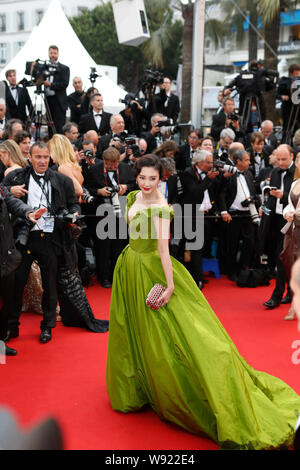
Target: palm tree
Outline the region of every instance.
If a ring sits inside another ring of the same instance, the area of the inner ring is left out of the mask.
[[[279,43],[280,19],[280,13],[287,9],[291,9],[296,6],[297,2],[296,0],[256,0],[259,12],[262,16],[264,27],[264,64],[266,68],[277,70],[278,59],[277,54]],[[269,118],[274,121],[278,121],[278,114],[274,106],[275,100],[276,90],[265,94],[266,112]]]

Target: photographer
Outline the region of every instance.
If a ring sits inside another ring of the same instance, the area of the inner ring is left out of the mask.
[[[126,130],[129,134],[139,136],[142,130],[142,123],[145,116],[144,115],[143,107],[138,100],[134,95],[129,93],[125,96],[124,100],[119,100],[126,105],[126,108],[120,112],[120,114],[124,120]]]
[[[218,198],[218,206],[221,212],[223,223],[223,239],[225,270],[229,279],[236,281],[241,270],[247,267],[250,267],[253,261],[255,243],[256,225],[259,219],[255,205],[256,199],[255,189],[252,174],[249,170],[250,162],[250,157],[248,153],[242,150],[239,150],[234,153],[233,157],[237,170],[230,178],[223,178]],[[241,240],[243,242],[239,261],[237,257]]]
[[[159,84],[160,89],[160,93],[155,95],[157,110],[168,118],[173,120],[173,124],[176,124],[180,110],[180,106],[178,97],[173,93],[171,91],[172,82],[170,78],[164,77],[162,84]]]
[[[123,117],[119,114],[115,114],[110,117],[110,129],[109,133],[103,136],[99,139],[98,148],[98,154],[101,159],[103,153],[109,146],[113,146],[120,149],[124,144],[122,143],[127,135],[127,132],[125,132],[125,125]]]
[[[199,150],[194,153],[191,167],[186,168],[182,175],[183,195],[184,205],[192,205],[192,229],[195,234],[196,230],[197,217],[199,217],[199,210],[204,211],[204,243],[202,248],[197,250],[191,250],[191,260],[187,267],[200,289],[202,289],[204,280],[202,266],[202,257],[205,255],[210,257],[210,253],[212,238],[214,231],[214,219],[205,218],[205,215],[211,215],[215,214],[215,204],[219,183],[218,178],[219,172],[213,169],[213,157],[211,153],[204,150]],[[197,240],[189,240],[190,244]],[[188,215],[185,212],[185,222]]]
[[[78,130],[78,126],[75,122],[69,121],[63,127],[63,133],[68,139],[71,143],[72,144],[76,144],[76,143],[78,140],[79,133]]]
[[[74,77],[73,82],[73,86],[75,91],[69,95],[68,96],[68,105],[71,113],[70,117],[70,121],[75,123],[78,125],[80,120],[81,114],[81,106],[83,99],[84,92],[83,89],[83,85],[82,81],[80,77]]]
[[[49,58],[50,62],[48,66],[49,77],[44,81],[45,91],[45,97],[47,101],[56,132],[62,134],[63,130],[62,129],[65,123],[66,117],[66,111],[68,107],[68,101],[66,91],[69,85],[70,73],[69,67],[58,62],[59,52],[58,47],[54,45],[49,47]],[[48,129],[50,139],[54,135],[50,125]]]
[[[242,120],[242,125],[246,133],[253,131],[253,125],[260,125],[266,118],[266,112],[263,92],[271,90],[275,85],[276,79],[278,76],[278,72],[259,67],[257,60],[252,60],[249,64],[249,70],[241,72],[224,90],[225,95],[229,95],[235,86],[239,94],[239,115]],[[257,111],[253,112],[252,109],[255,105]]]
[[[164,115],[160,113],[157,113],[151,116],[151,127],[150,131],[141,133],[141,137],[145,139],[147,143],[147,149],[148,153],[151,153],[158,147],[162,144],[163,140],[160,130],[161,126],[159,124],[163,123],[162,122],[167,120],[167,119]]]
[[[300,78],[300,65],[296,64],[290,64],[288,71],[288,77],[283,76],[280,80],[278,84],[277,95],[277,99],[281,100],[281,111],[282,125],[283,133],[282,142],[285,142],[286,134],[288,130],[290,131],[293,129],[288,129],[288,126],[290,119],[293,108],[294,110],[298,105],[294,105],[291,98],[292,94],[292,85],[294,81]],[[299,115],[293,130],[300,128],[300,118]],[[293,135],[290,136],[293,137]]]
[[[235,140],[235,134],[233,130],[231,129],[226,128],[221,131],[220,136],[220,140],[217,145],[216,148],[214,155],[215,158],[219,158],[225,162],[228,157],[228,151],[230,146]]]
[[[211,132],[210,132],[216,143],[219,140],[221,131],[226,127],[227,127],[230,122],[231,124],[231,120],[228,120],[227,116],[233,113],[234,113],[235,105],[233,98],[227,96],[227,97],[224,98],[223,103],[223,110],[222,110],[216,114],[213,115],[212,123],[211,128]]]
[[[135,189],[135,180],[132,170],[128,164],[120,161],[120,152],[115,148],[110,146],[103,153],[103,161],[90,168],[89,179],[87,183],[87,188],[90,193],[95,199],[95,203],[97,207],[102,204],[107,204],[111,205],[114,213],[116,228],[116,238],[99,239],[94,232],[94,240],[97,270],[97,277],[103,287],[110,287],[111,285],[114,267],[117,259],[120,253],[126,244],[127,240],[118,239],[118,233],[120,210],[120,204],[119,197],[122,196]]]

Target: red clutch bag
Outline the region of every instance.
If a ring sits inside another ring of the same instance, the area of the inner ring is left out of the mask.
[[[162,302],[158,302],[159,297],[164,293],[166,289],[163,285],[156,283],[153,287],[148,294],[146,301],[146,305],[149,307],[154,310],[158,310],[161,306]]]

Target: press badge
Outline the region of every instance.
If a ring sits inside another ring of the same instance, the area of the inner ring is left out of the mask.
[[[45,217],[44,222],[44,224],[43,231],[47,233],[52,233],[54,229],[54,217]]]

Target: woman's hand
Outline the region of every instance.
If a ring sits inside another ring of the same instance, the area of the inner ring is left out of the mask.
[[[161,306],[166,305],[169,301],[173,293],[174,289],[174,287],[170,288],[167,288],[161,296],[159,297],[158,302],[162,302],[161,305]]]
[[[284,216],[284,218],[288,221],[286,222],[291,222],[293,221],[295,212],[293,211],[289,211],[291,212],[287,212]]]

